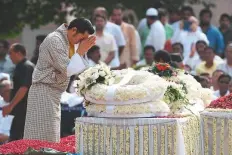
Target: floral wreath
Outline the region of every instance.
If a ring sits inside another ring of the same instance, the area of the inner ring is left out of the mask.
[[[155,74],[159,75],[161,77],[170,77],[174,75],[175,75],[176,72],[175,72],[171,66],[167,63],[155,63],[157,64],[153,64],[155,65],[151,67],[148,71]]]

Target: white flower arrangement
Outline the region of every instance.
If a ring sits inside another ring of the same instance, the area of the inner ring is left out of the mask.
[[[84,95],[83,94],[94,85],[99,83],[107,85],[111,85],[114,84],[115,80],[115,76],[108,66],[107,66],[104,64],[98,64],[94,66],[89,68],[79,75],[79,80],[75,81],[74,86],[75,84],[78,89],[79,93],[80,94]]]

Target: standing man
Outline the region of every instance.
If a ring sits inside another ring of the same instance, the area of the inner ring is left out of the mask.
[[[10,48],[10,57],[13,63],[17,65],[14,71],[13,82],[13,90],[11,91],[10,104],[4,107],[3,108],[3,116],[10,114],[14,115],[14,117],[11,128],[10,133],[10,141],[18,140],[23,138],[24,129],[25,121],[27,106],[28,91],[31,85],[32,78],[32,74],[34,69],[34,65],[29,61],[26,58],[26,50],[24,46],[20,44],[13,44]]]
[[[126,40],[126,44],[125,48],[123,52],[120,56],[120,63],[122,64],[124,63],[128,66],[126,67],[130,67],[134,65],[138,62],[139,58],[139,53],[136,47],[136,34],[135,29],[133,26],[133,25],[123,22],[123,14],[124,8],[121,4],[117,4],[113,9],[111,18],[114,23],[120,26]]]
[[[220,21],[219,19],[220,26],[219,29],[223,36],[224,42],[225,47],[226,47],[228,43],[232,41],[232,31],[231,18],[229,14],[224,13],[224,15],[223,13],[220,17]]]
[[[15,70],[15,66],[12,62],[8,54],[9,47],[9,43],[5,40],[0,40],[0,73],[6,73],[10,75],[12,79],[14,68]]]
[[[35,64],[36,65],[38,60],[39,54],[39,48],[41,44],[46,37],[46,35],[40,35],[36,37],[36,46],[35,50],[31,59],[31,62]]]
[[[95,16],[94,20],[96,28],[96,45],[98,45],[99,46],[101,50],[100,49],[101,58],[100,60],[108,65],[110,64],[110,63],[113,59],[115,55],[115,51],[117,50],[117,46],[114,37],[110,34],[106,32],[104,32],[104,28],[106,24],[106,20],[105,16],[98,15],[96,16]]]
[[[170,38],[173,36],[174,32],[172,26],[168,24],[168,14],[166,10],[162,8],[161,7],[158,11],[160,12],[158,14],[160,22],[164,25],[166,37],[166,40],[172,39]]]
[[[32,85],[29,90],[28,103],[25,128],[24,135],[24,139],[35,139],[48,141],[53,142],[60,142],[60,126],[61,114],[60,101],[61,95],[66,89],[69,83],[70,76],[77,74],[83,71],[86,67],[85,61],[83,57],[88,50],[95,44],[95,36],[89,36],[94,33],[94,29],[90,21],[84,18],[78,18],[71,21],[69,25],[63,24],[57,29],[53,32],[48,35],[40,46],[40,53],[38,61],[34,71],[32,81]],[[74,45],[80,43],[76,52],[74,49]]]
[[[222,56],[224,55],[224,42],[223,37],[221,33],[218,29],[218,28],[212,25],[211,23],[211,19],[213,15],[211,11],[207,9],[202,9],[200,13],[200,25],[202,30],[206,35],[209,41],[209,46],[215,49],[217,55]]]
[[[108,33],[109,33],[114,36],[118,49],[115,51],[115,55],[113,60],[111,61],[110,66],[113,67],[119,67],[120,65],[120,63],[119,58],[123,51],[126,44],[125,37],[124,39],[123,33],[120,27],[117,25],[109,21],[108,20],[108,14],[107,10],[103,7],[98,7],[94,10],[93,14],[93,18],[98,15],[105,16],[107,20],[104,30],[105,31]]]
[[[154,8],[149,8],[146,13],[147,19],[147,23],[150,27],[150,31],[148,36],[147,37],[145,45],[149,45],[153,46],[156,50],[156,51],[165,49],[164,48],[164,47],[166,40],[166,36],[165,29],[161,22],[158,19],[158,11]]]

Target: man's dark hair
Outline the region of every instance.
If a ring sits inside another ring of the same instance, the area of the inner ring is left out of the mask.
[[[74,27],[76,28],[78,33],[85,33],[87,31],[90,35],[94,33],[95,31],[92,24],[88,19],[81,17],[82,18],[78,18],[71,21],[68,27],[68,29],[74,28]]]
[[[196,81],[200,83],[201,79],[200,76],[196,75],[192,75]]]
[[[198,40],[196,43],[196,45],[201,43],[205,45],[206,47],[207,45],[207,43],[203,40]]]
[[[116,9],[116,10],[120,10],[124,11],[125,9],[124,5],[120,3],[116,4],[113,8],[113,10]]]
[[[212,47],[208,46],[206,46],[204,50],[204,51],[208,50],[212,50],[214,54],[215,53],[216,55],[216,50]]]
[[[171,58],[168,52],[164,50],[160,50],[155,53],[155,57],[154,58],[156,62],[158,62],[162,59],[164,62],[165,63],[171,63]]]
[[[144,48],[144,52],[150,49],[154,52],[152,53],[155,53],[155,48],[154,47],[150,45],[146,45]]]
[[[25,47],[21,44],[17,43],[13,44],[12,47],[14,52],[18,52],[22,54],[24,56],[26,56],[26,51]]]
[[[180,15],[180,10],[173,8],[171,9],[169,9],[168,12],[170,14],[175,14]]]
[[[46,37],[46,35],[38,35],[37,37],[36,35],[36,40],[41,41],[39,42],[43,42],[43,41]]]
[[[96,9],[100,9],[103,14],[106,18],[107,20],[108,18],[108,14],[109,14],[107,10],[105,9],[107,8],[105,8],[101,6],[96,8],[95,8],[93,12],[93,14]],[[92,20],[94,17],[93,15]]]
[[[184,49],[183,44],[179,42],[175,42],[177,43],[172,44],[172,47],[179,45],[183,51]]]
[[[95,22],[97,18],[101,18],[104,19],[105,22],[107,20],[105,16],[97,14],[94,18],[94,20]]]
[[[186,11],[187,11],[191,12],[192,16],[195,16],[194,12],[192,7],[188,6],[183,6],[181,9],[181,11],[182,13]]]
[[[220,17],[220,21],[224,19],[225,18],[227,18],[231,23],[231,16],[229,14],[225,13],[223,13]]]
[[[202,9],[200,12],[199,16],[201,17],[205,14],[209,14],[211,18],[213,16],[212,11],[209,9]]]
[[[158,16],[160,21],[162,19],[160,18],[167,16],[168,13],[167,13],[166,9],[162,8],[159,8],[158,11]]]
[[[224,73],[224,71],[222,70],[216,69],[218,70],[215,70],[212,74],[213,77],[217,72],[221,72]]]
[[[91,54],[97,50],[100,50],[100,47],[96,45],[93,46],[89,49],[87,53],[87,57],[89,58]]]
[[[222,78],[228,78],[230,82],[231,80],[231,76],[225,73],[221,75],[220,75],[218,79],[219,82]]]
[[[9,42],[5,40],[0,40],[0,43],[4,45],[2,46],[6,49],[9,49]]]

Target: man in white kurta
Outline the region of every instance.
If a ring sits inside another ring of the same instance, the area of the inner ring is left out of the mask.
[[[30,88],[28,98],[27,112],[26,119],[24,135],[24,139],[32,139],[43,140],[53,142],[60,142],[60,124],[61,114],[60,101],[61,95],[66,89],[68,85],[70,76],[82,72],[87,66],[82,56],[95,44],[95,36],[88,37],[95,32],[90,21],[84,18],[80,18],[72,21],[69,25],[63,24],[56,30],[48,35],[43,42],[40,47],[39,52],[39,56],[37,64],[34,70],[32,82],[32,86]],[[78,47],[77,51],[75,51],[74,44],[80,43]]]
[[[156,9],[152,8],[148,9],[146,14],[147,18],[147,21],[150,25],[150,31],[147,37],[145,45],[150,45],[154,47],[156,51],[165,49],[164,48],[164,47],[166,40],[166,36],[165,29],[163,25],[158,18],[158,11]]]

